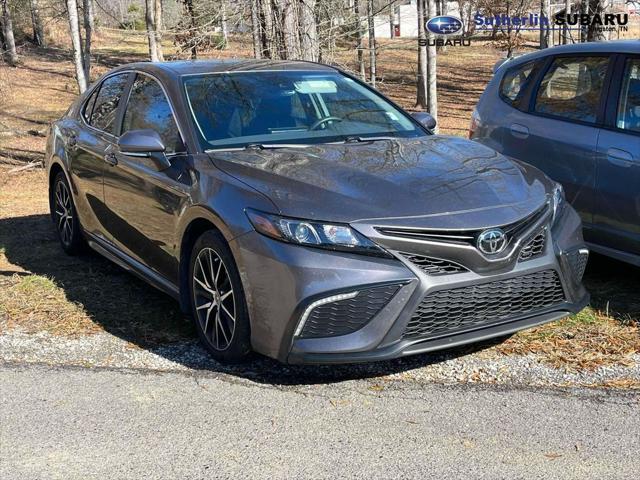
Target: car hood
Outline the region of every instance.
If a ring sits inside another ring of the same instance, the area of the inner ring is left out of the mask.
[[[329,144],[271,149],[232,151],[212,151],[208,154],[216,166],[269,197],[284,216],[349,223],[372,223],[391,226],[466,229],[508,224],[518,220],[540,208],[547,198],[551,182],[535,168],[514,162],[483,145],[457,137],[443,136],[431,136],[414,139],[398,139],[356,143]]]

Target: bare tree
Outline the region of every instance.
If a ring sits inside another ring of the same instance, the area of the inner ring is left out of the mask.
[[[155,38],[156,54],[157,58],[160,62],[164,61],[164,57],[162,47],[162,41],[163,19],[163,11],[162,0],[154,0],[154,17],[155,31],[154,29]]]
[[[74,66],[76,73],[76,77],[80,93],[84,93],[87,88],[87,78],[85,75],[85,71],[83,62],[82,47],[78,14],[77,0],[66,0],[66,4],[69,24],[69,28],[71,40]]]
[[[33,39],[35,44],[42,47],[45,46],[45,39],[43,25],[42,20],[40,15],[39,0],[30,0],[30,10],[32,23],[33,35]]]
[[[83,20],[85,33],[83,51],[83,66],[86,79],[88,83],[90,82],[91,58],[92,35],[93,33],[94,21],[93,0],[83,0]]]
[[[428,79],[427,62],[427,40],[425,24],[425,0],[417,0],[416,4],[417,10],[418,32],[418,62],[417,85],[417,94],[416,107],[424,109],[428,109],[428,90],[427,83]]]
[[[18,62],[18,58],[14,35],[13,31],[13,27],[10,10],[9,9],[8,0],[0,0],[2,3],[2,25],[6,58],[10,65],[16,65]]]
[[[436,59],[437,51],[434,41],[435,37],[430,31],[428,35],[429,44],[427,48],[427,74],[428,78],[427,85],[428,111],[436,120],[438,113],[437,94],[437,75],[436,73],[437,63]],[[436,16],[436,0],[426,0],[428,18],[432,18]]]
[[[570,39],[570,34],[569,29],[567,24],[565,23],[563,26],[562,44],[566,44],[573,43]],[[571,13],[572,3],[571,5],[571,0],[565,0],[565,18]]]
[[[156,41],[155,28],[155,15],[154,11],[155,7],[155,0],[145,0],[145,19],[148,41],[149,52],[150,58],[152,62],[158,62]]]
[[[284,44],[286,55],[285,59],[295,59],[300,58],[300,54],[301,50],[300,45],[300,39],[298,29],[298,5],[296,0],[281,0],[281,9],[284,40]]]
[[[540,49],[545,49],[549,47],[550,33],[550,24],[546,25],[543,24],[543,18],[550,19],[550,0],[540,0],[540,32],[539,43]]]
[[[311,61],[318,61],[319,53],[316,22],[315,15],[316,0],[299,0],[300,45],[301,53],[300,59]]]
[[[262,23],[260,20],[260,0],[251,0],[251,17],[252,33],[253,43],[254,57],[261,60],[263,51],[262,30],[263,32]]]
[[[376,54],[377,56],[375,39],[374,20],[375,11],[374,9],[373,0],[367,0],[367,18],[368,32],[369,54],[369,75],[370,79],[369,82],[371,86],[375,87],[376,83]]]
[[[359,73],[361,79],[366,81],[366,71],[365,66],[364,55],[362,23],[360,15],[359,4],[359,0],[354,0],[354,4],[353,6],[356,25],[355,29],[356,33],[356,41],[357,57]]]
[[[221,0],[221,6],[220,4],[221,11],[221,15],[220,13],[221,18],[220,20],[221,24],[222,42],[222,48],[226,48],[228,41],[228,28],[227,7],[226,0]]]

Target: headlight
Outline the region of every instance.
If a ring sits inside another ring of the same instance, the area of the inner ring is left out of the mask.
[[[246,209],[247,216],[256,230],[260,233],[275,239],[287,242],[306,246],[387,257],[391,257],[391,255],[348,225],[316,222],[307,220],[284,217],[266,213],[251,209]]]
[[[564,191],[562,186],[558,182],[554,187],[552,195],[553,209],[553,222],[555,222],[561,211],[564,205],[565,199]]]

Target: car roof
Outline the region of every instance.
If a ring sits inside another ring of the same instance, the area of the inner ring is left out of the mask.
[[[238,60],[186,60],[163,62],[141,62],[124,65],[113,71],[134,69],[165,77],[176,77],[193,74],[237,72],[278,71],[335,71],[336,69],[327,65],[311,62],[302,61],[237,59]]]
[[[494,70],[496,72],[506,65],[516,65],[524,63],[551,55],[585,53],[640,53],[640,40],[621,40],[581,43],[558,46],[532,52],[499,62],[496,66]]]

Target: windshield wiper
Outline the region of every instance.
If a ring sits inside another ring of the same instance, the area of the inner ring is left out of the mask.
[[[306,144],[271,144],[253,143],[245,145],[233,146],[229,146],[217,148],[213,148],[205,150],[205,152],[215,152],[232,151],[255,150],[277,149],[284,148],[306,148],[310,145]]]
[[[366,142],[385,141],[396,140],[396,137],[390,136],[377,136],[373,137],[351,136],[346,136],[344,139],[344,143],[357,143]]]

